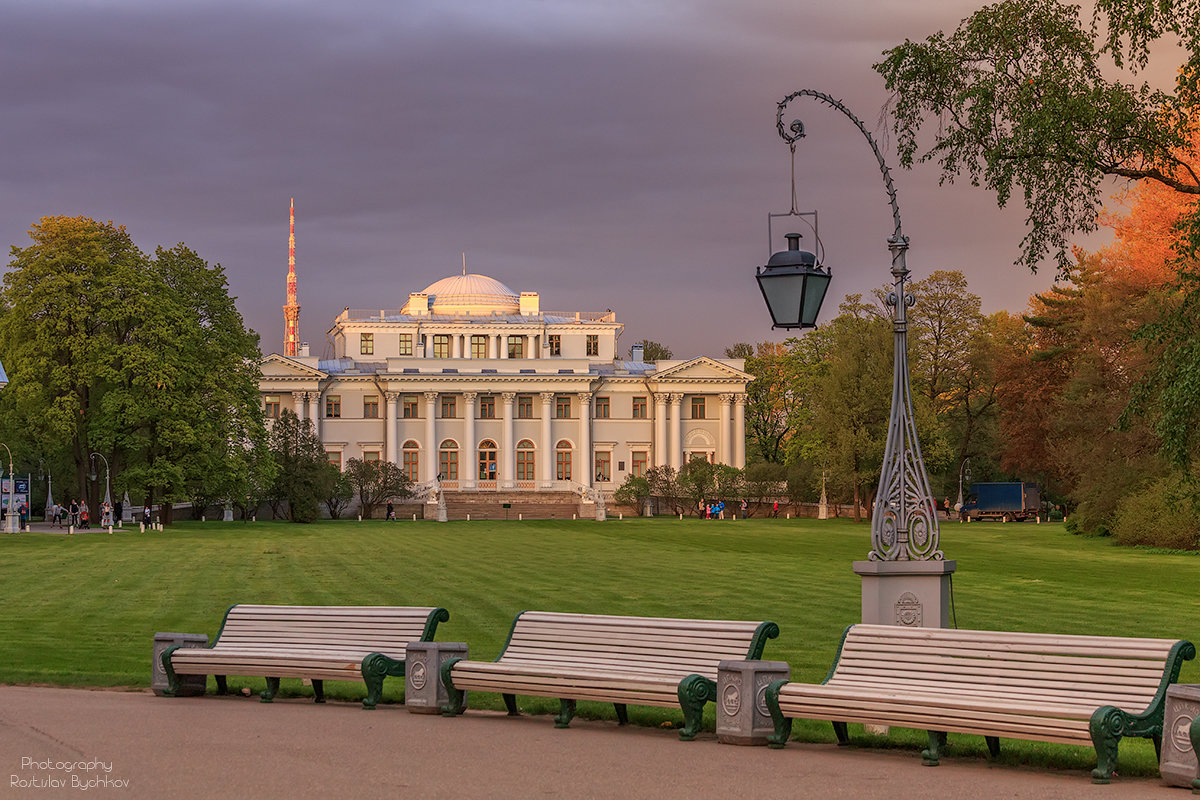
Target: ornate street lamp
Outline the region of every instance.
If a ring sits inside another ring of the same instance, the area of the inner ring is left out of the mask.
[[[894,289],[885,298],[892,311],[894,338],[894,376],[888,434],[872,522],[870,561],[942,561],[936,508],[921,454],[912,408],[907,355],[907,310],[915,301],[905,290],[909,271],[904,258],[910,242],[902,230],[896,195],[890,173],[876,142],[863,123],[842,102],[822,92],[806,89],[790,94],[778,103],[777,130],[791,150],[793,169],[792,183],[793,199],[791,213],[795,213],[795,145],[805,134],[803,125],[798,119],[785,128],[783,120],[787,105],[800,97],[811,97],[848,117],[866,138],[877,158],[892,211],[894,230],[888,240]],[[765,287],[763,291],[777,327],[808,327],[814,323],[819,304],[829,280],[829,273],[817,264],[815,257],[788,254],[798,252],[798,244],[782,255],[780,266],[791,270],[790,274],[780,271],[778,281],[791,280],[792,289],[774,292],[775,296],[801,300],[797,324],[783,326]],[[804,308],[813,299],[817,308]],[[760,269],[759,283],[764,283]]]
[[[105,477],[106,479],[106,490],[104,499],[104,503],[107,505],[111,512],[112,507],[110,489],[110,474],[109,465],[106,458],[101,454],[94,451],[91,455],[92,470],[89,474],[89,480],[95,482],[97,478],[94,461],[98,457],[104,462],[106,471]],[[99,524],[104,524],[103,517]]]
[[[12,454],[8,446],[4,443],[0,443],[4,448],[8,454],[9,460],[9,496],[7,508],[7,514],[5,522],[5,531],[8,533],[17,533],[19,529],[19,515],[16,508],[15,501],[15,477]]]
[[[800,329],[815,327],[818,313],[831,279],[830,271],[820,266],[814,253],[800,249],[799,244],[802,234],[790,233],[785,235],[789,249],[772,254],[765,267],[759,267],[756,277],[772,318],[773,328]]]
[[[960,465],[958,496],[954,508],[956,512],[961,511],[964,504],[963,486],[964,482],[964,473],[966,482],[969,486],[972,476],[970,471],[969,457],[963,459]]]

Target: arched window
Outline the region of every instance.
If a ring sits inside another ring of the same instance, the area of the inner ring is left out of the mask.
[[[497,447],[494,441],[486,439],[479,444],[478,459],[478,476],[479,480],[496,480],[497,456]]]
[[[409,440],[404,443],[402,450],[402,468],[403,472],[411,481],[416,482],[419,480],[419,444],[413,440]]]
[[[556,447],[556,476],[558,480],[571,480],[572,476],[571,465],[571,443],[565,440],[561,440]]]
[[[535,480],[535,451],[533,443],[526,439],[521,441],[517,444],[516,457],[517,480],[522,481],[531,481]]]
[[[448,439],[442,442],[440,447],[439,458],[440,473],[443,480],[458,480],[458,445],[454,440]]]

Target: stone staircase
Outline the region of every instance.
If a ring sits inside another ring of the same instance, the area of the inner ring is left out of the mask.
[[[448,520],[466,520],[469,514],[471,520],[565,519],[570,520],[573,515],[594,514],[592,505],[588,503],[587,510],[581,513],[580,497],[573,492],[557,491],[501,491],[470,492],[447,490],[444,495]],[[511,508],[504,508],[504,503],[509,503]]]

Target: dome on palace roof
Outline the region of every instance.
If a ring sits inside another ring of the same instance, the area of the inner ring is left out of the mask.
[[[422,291],[429,296],[429,312],[436,315],[489,315],[495,312],[510,314],[518,313],[520,306],[519,294],[500,282],[488,276],[477,274],[461,274],[444,278],[433,283]],[[400,313],[410,313],[407,302]]]

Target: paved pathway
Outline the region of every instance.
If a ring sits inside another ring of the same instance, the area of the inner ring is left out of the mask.
[[[1179,800],[1190,795],[1154,779],[1120,779],[1108,786],[1092,786],[1085,772],[1056,773],[949,758],[938,768],[924,768],[912,752],[872,751],[792,742],[784,751],[720,745],[710,733],[691,743],[681,743],[671,731],[578,720],[567,731],[555,730],[548,716],[509,719],[498,713],[473,711],[457,719],[412,714],[397,706],[382,706],[372,713],[344,701],[315,707],[310,700],[287,699],[268,705],[242,697],[160,698],[150,693],[0,686],[0,798],[243,798],[250,800],[325,798],[633,798],[722,798],[886,798],[890,800],[930,800],[934,798],[1074,798]],[[66,764],[104,762],[91,771],[67,771]]]

